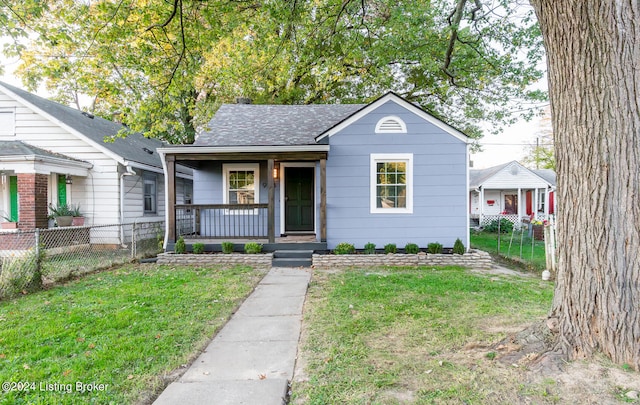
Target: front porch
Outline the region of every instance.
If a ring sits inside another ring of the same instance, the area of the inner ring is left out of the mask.
[[[326,169],[327,145],[315,145],[293,151],[286,147],[266,147],[260,152],[245,148],[239,151],[222,148],[168,148],[160,151],[165,157],[167,189],[167,229],[165,249],[172,250],[178,238],[183,237],[189,249],[193,243],[204,243],[206,251],[219,251],[222,242],[233,242],[239,251],[247,241],[261,243],[265,252],[285,249],[326,250]],[[176,199],[175,167],[176,163],[194,168],[193,203],[179,204]]]

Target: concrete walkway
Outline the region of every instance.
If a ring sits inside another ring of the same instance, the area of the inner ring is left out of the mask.
[[[301,326],[302,310],[309,281],[311,276],[310,272],[301,269],[283,268],[272,268],[230,320],[178,381],[171,383],[153,404],[247,404],[282,405],[287,395],[289,382],[293,375]]]

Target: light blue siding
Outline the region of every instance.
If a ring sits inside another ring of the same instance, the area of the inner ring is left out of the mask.
[[[223,162],[215,161],[203,162],[203,167],[194,171],[194,181],[193,204],[223,204],[223,188],[222,180]],[[265,229],[268,223],[266,210],[261,210],[256,214],[259,218],[254,216],[229,214],[216,217],[210,212],[201,214],[201,236],[211,236],[229,233],[233,226],[239,226],[246,230],[250,229],[249,223],[253,224],[258,223]],[[259,203],[268,203],[268,189],[267,185],[268,177],[267,162],[260,162]],[[276,235],[280,234],[279,225],[280,221],[279,194],[279,185],[276,181],[275,190],[275,213]],[[251,237],[251,232],[245,231]]]
[[[330,249],[342,241],[352,243],[358,248],[362,248],[369,241],[381,248],[388,243],[395,243],[399,248],[410,242],[423,247],[432,242],[440,242],[446,247],[452,247],[457,238],[468,244],[467,193],[467,144],[391,100],[329,138],[330,150],[327,162],[327,242]],[[391,154],[413,154],[413,213],[386,214],[370,212],[370,176],[371,154]],[[408,133],[375,134],[375,125],[382,117],[394,115],[405,121]]]

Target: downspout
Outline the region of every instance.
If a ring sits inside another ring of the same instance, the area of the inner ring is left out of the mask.
[[[161,160],[163,171],[164,184],[165,212],[165,232],[163,240],[163,250],[167,250],[167,244],[169,233],[169,209],[168,211],[169,203],[169,193],[168,189],[169,183],[167,172],[166,157],[164,151],[160,150],[157,150]]]
[[[120,241],[122,247],[126,247],[125,243],[124,226],[124,213],[125,191],[124,176],[129,176],[136,175],[135,171],[129,166],[120,165],[118,169],[122,168],[126,171],[117,170],[122,173],[119,174],[120,196],[119,213],[120,231]]]

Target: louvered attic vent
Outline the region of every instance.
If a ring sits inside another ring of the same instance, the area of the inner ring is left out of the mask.
[[[375,132],[378,133],[406,133],[407,131],[406,125],[403,120],[395,116],[387,116],[380,119],[376,125]]]

